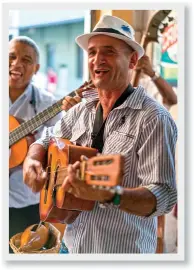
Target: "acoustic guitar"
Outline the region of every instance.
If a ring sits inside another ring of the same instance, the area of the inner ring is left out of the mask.
[[[72,144],[69,140],[59,139],[56,141],[52,141],[48,150],[48,159],[46,171],[47,171],[47,178],[44,186],[40,193],[40,220],[44,221],[66,223],[72,223],[80,213],[82,210],[90,211],[94,208],[95,201],[85,200],[74,197],[73,195],[63,190],[61,186],[67,174],[67,166],[81,159],[80,171],[78,172],[80,181],[84,181],[88,184],[96,188],[102,188],[104,187],[108,189],[118,185],[122,179],[124,159],[122,155],[102,155],[96,156],[97,150],[93,148],[77,146]],[[85,155],[88,159],[84,158]]]
[[[9,145],[10,151],[9,164],[9,168],[13,168],[21,164],[24,160],[26,156],[28,148],[28,141],[26,137],[28,135],[31,133],[44,123],[55,116],[60,112],[62,111],[61,104],[62,106],[62,102],[65,97],[55,103],[36,115],[29,120],[22,123],[21,124],[21,120],[18,119],[11,115],[9,117]],[[79,95],[83,92],[88,90],[89,88],[90,90],[93,85],[91,81],[82,85],[81,87],[67,95],[72,97],[77,94]]]

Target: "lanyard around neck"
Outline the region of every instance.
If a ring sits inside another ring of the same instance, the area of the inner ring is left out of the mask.
[[[102,151],[104,144],[103,137],[105,124],[106,122],[106,118],[103,122],[103,109],[101,104],[99,104],[97,108],[96,113],[93,130],[92,135],[92,143],[91,147],[98,149],[99,152],[102,153]],[[131,85],[129,85],[122,94],[117,100],[111,110],[111,111],[115,108],[121,105],[127,98],[129,96],[133,93],[134,89]]]

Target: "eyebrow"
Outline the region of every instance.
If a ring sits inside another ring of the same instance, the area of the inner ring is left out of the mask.
[[[22,56],[25,58],[28,58],[29,60],[33,60],[31,56],[27,55]],[[10,52],[9,55],[10,56],[12,56],[17,55],[13,52]]]
[[[101,46],[100,48],[110,49],[114,49],[114,50],[116,49],[112,46]],[[95,49],[97,48],[94,46],[93,46],[87,49],[89,50],[87,51]]]
[[[29,58],[27,59],[33,60],[31,56],[25,55],[24,54],[24,58]]]

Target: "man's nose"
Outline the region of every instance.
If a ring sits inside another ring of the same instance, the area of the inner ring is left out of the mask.
[[[94,63],[98,65],[101,64],[105,63],[105,58],[103,54],[101,53],[96,53],[94,61]]]

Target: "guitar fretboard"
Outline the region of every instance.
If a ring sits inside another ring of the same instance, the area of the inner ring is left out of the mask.
[[[19,126],[9,133],[9,147],[10,147],[18,141],[35,130],[37,128],[47,121],[55,116],[60,112],[62,111],[61,106],[64,98],[63,98],[58,101],[33,117],[33,118],[23,123]],[[67,95],[71,96],[75,96],[75,92],[74,91]]]

